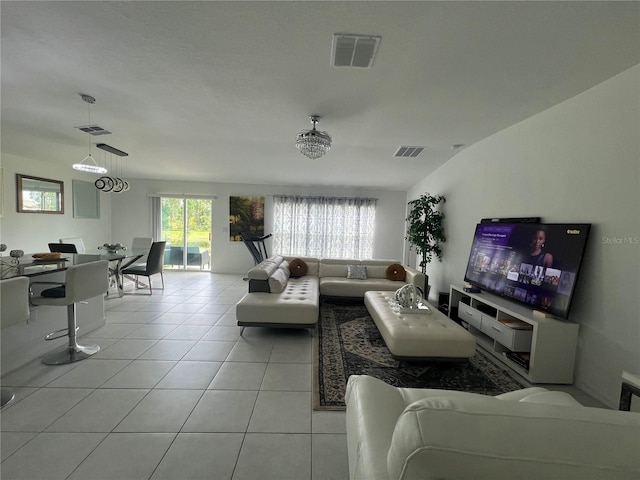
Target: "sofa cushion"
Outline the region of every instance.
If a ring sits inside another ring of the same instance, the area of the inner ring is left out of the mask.
[[[356,279],[363,280],[367,278],[367,267],[362,265],[347,265],[347,279]]]
[[[384,278],[375,278],[369,277],[363,280],[352,280],[345,277],[320,277],[320,295],[339,297],[364,297],[365,292],[372,290],[395,292],[403,283],[391,281]]]
[[[347,266],[347,262],[342,263],[334,260],[331,264],[325,260],[322,260],[319,265],[319,278],[330,277],[339,277],[346,278],[348,273]]]
[[[366,267],[367,275],[368,278],[371,278],[386,279],[386,266],[376,266],[378,265],[371,266],[367,265]]]
[[[406,271],[403,266],[397,263],[395,263],[388,266],[386,270],[386,278],[393,281],[405,281],[406,275]]]
[[[308,267],[305,261],[299,258],[296,258],[289,262],[289,268],[291,276],[295,278],[300,277],[306,275],[308,271]]]
[[[281,264],[272,274],[268,279],[269,289],[271,293],[282,293],[287,285],[289,278],[289,269]]]

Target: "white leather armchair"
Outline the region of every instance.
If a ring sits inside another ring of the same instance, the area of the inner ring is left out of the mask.
[[[533,479],[556,480],[640,479],[640,414],[583,406],[566,393],[549,391],[539,387],[523,389],[494,397],[456,391],[396,388],[369,376],[350,376],[346,396],[347,411],[346,416],[350,479],[374,480],[447,479],[466,480],[489,479],[494,480]]]

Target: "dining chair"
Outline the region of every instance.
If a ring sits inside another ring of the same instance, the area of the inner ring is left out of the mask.
[[[26,321],[30,317],[29,306],[29,278],[20,276],[0,281],[0,316],[1,330]],[[15,396],[14,392],[7,388],[0,388],[0,408],[5,406],[13,400]]]
[[[77,252],[75,253],[85,253],[86,249],[83,241],[82,238],[78,237],[70,237],[68,238],[61,238],[59,239],[60,243],[65,243],[69,244],[70,243],[76,245]]]
[[[152,289],[151,276],[160,273],[162,284],[162,288],[164,291],[163,265],[164,261],[164,252],[166,245],[166,241],[161,241],[159,242],[153,242],[148,255],[146,264],[142,265],[133,265],[122,270],[122,275],[131,275],[135,276],[135,287],[138,288],[138,277],[143,276],[147,277],[150,291],[150,295],[152,295]]]
[[[31,296],[31,304],[38,306],[67,306],[67,328],[56,331],[46,335],[45,340],[54,340],[66,336],[70,339],[68,345],[64,350],[54,352],[43,358],[42,362],[49,365],[67,364],[85,359],[96,353],[101,349],[98,345],[78,345],[77,340],[77,304],[88,299],[105,294],[108,288],[108,261],[102,260],[70,266],[67,268],[64,282],[32,282],[31,286],[56,284],[58,286],[43,290],[38,296]]]
[[[154,240],[150,237],[134,237],[132,240],[131,248],[134,249],[139,249],[150,248]]]
[[[75,253],[73,254],[79,253],[75,244],[71,243],[49,243],[48,246],[50,252],[71,253]]]
[[[133,237],[131,245],[131,250],[150,249],[153,243],[153,239],[150,237]],[[139,266],[145,263],[148,255],[145,255],[139,259],[135,262],[135,266]]]

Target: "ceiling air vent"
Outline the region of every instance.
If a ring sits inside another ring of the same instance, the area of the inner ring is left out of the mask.
[[[373,65],[374,58],[382,38],[378,36],[347,34],[333,34],[331,65],[337,67],[350,67],[369,68]]]
[[[401,146],[394,155],[394,157],[404,157],[402,158],[410,157],[414,158],[420,155],[422,151],[426,148],[422,146]]]
[[[109,134],[113,133],[98,125],[92,124],[94,125],[86,125],[74,127],[82,131],[91,135],[96,136]]]

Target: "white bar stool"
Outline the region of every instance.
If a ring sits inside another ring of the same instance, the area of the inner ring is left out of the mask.
[[[70,266],[66,271],[65,283],[53,282],[32,282],[31,286],[46,284],[57,284],[57,287],[43,290],[39,296],[33,296],[30,302],[34,305],[67,306],[68,327],[49,334],[44,339],[53,340],[65,336],[69,336],[69,344],[64,350],[55,352],[44,357],[42,362],[49,365],[67,364],[85,359],[99,351],[100,347],[96,345],[79,346],[76,339],[77,325],[77,303],[104,294],[108,288],[108,262],[105,260]]]

